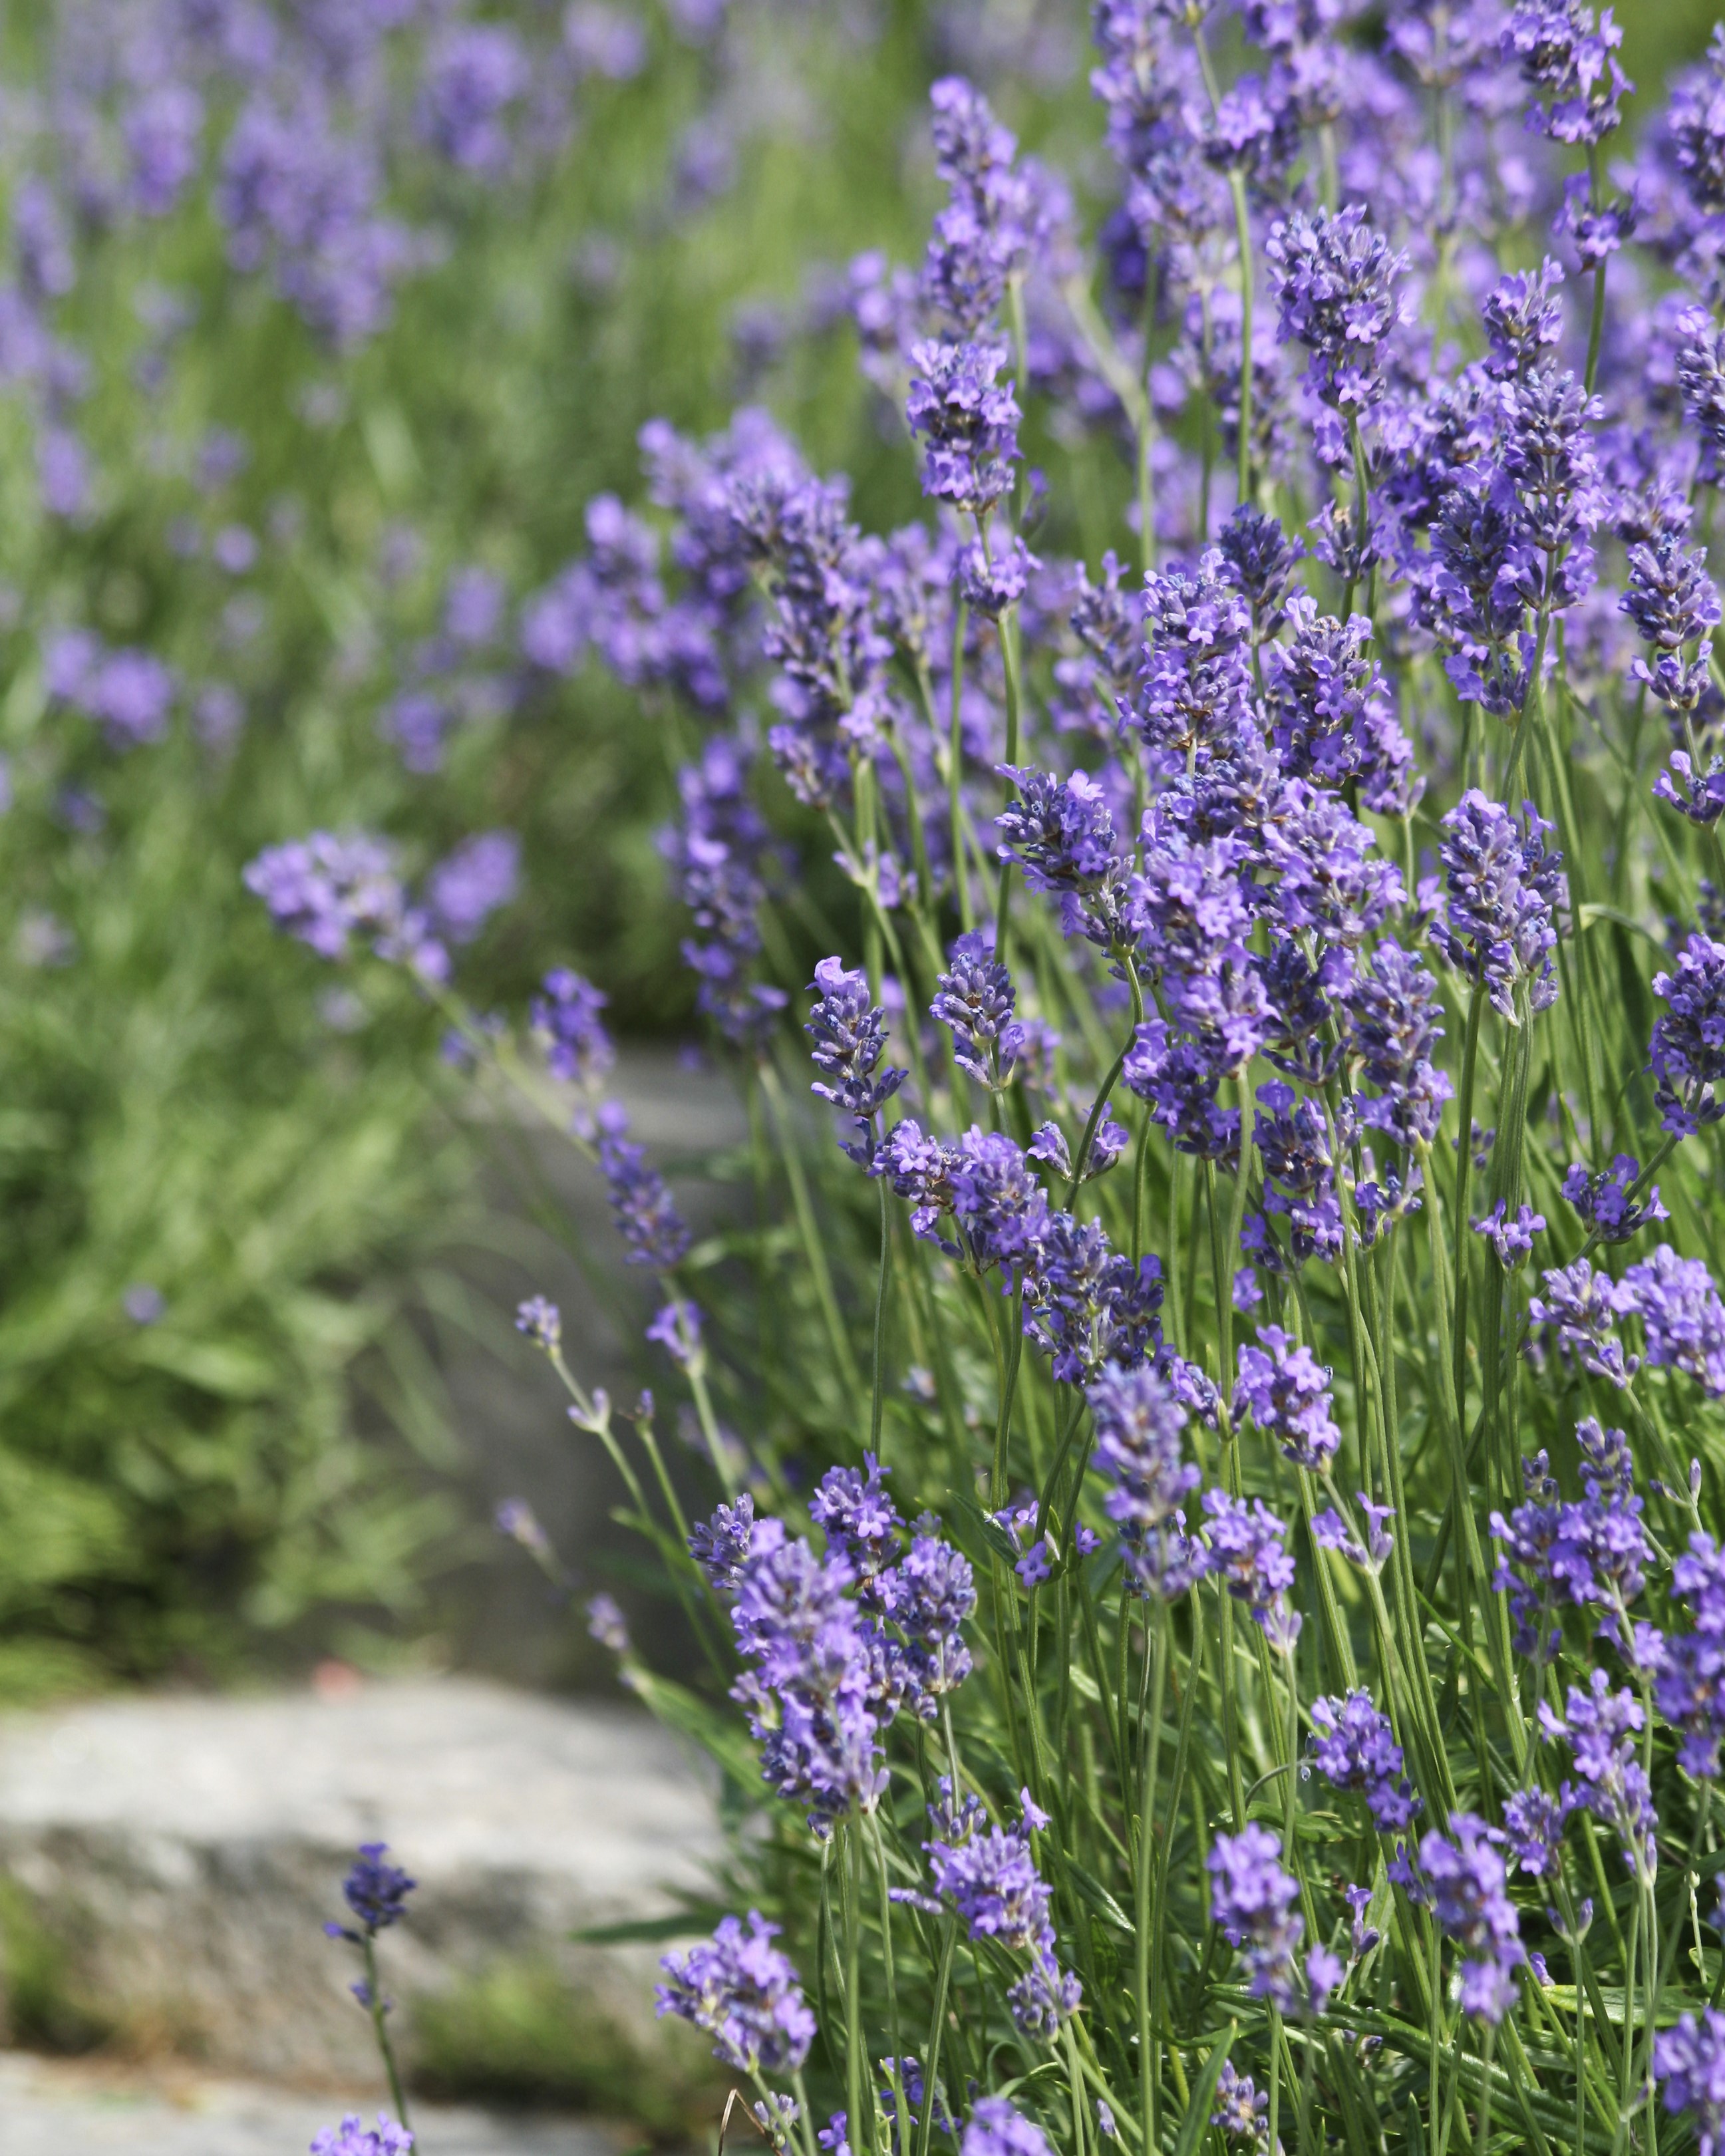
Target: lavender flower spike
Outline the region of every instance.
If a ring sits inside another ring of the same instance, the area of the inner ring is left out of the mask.
[[[735,1915],[723,1917],[711,1938],[681,1953],[667,1954],[660,1964],[667,1980],[657,1988],[657,2012],[690,2020],[714,2039],[714,2054],[737,2071],[790,2073],[801,2068],[816,2030],[815,2020],[803,1996],[796,1971],[786,1956],[771,1943],[780,1928],[751,1911],[747,1932]]]
[[[1249,1414],[1260,1429],[1281,1437],[1284,1455],[1309,1472],[1326,1471],[1340,1443],[1340,1431],[1332,1415],[1327,1371],[1317,1363],[1309,1348],[1296,1342],[1279,1327],[1272,1326],[1257,1328],[1258,1348],[1241,1344],[1238,1353],[1239,1374],[1233,1394],[1232,1412],[1237,1419]]]
[[[1518,1022],[1517,992],[1526,987],[1529,1009],[1538,1013],[1554,1002],[1558,992],[1549,955],[1556,942],[1552,911],[1568,900],[1558,855],[1544,848],[1543,836],[1553,828],[1524,802],[1524,829],[1506,810],[1474,788],[1442,819],[1447,835],[1440,850],[1446,874],[1447,897],[1444,917],[1432,930],[1433,940],[1457,969],[1485,986],[1491,1006],[1512,1023]]]
[[[813,987],[819,994],[804,1029],[813,1037],[812,1060],[832,1082],[814,1081],[812,1092],[855,1118],[860,1138],[865,1137],[879,1110],[897,1092],[907,1073],[891,1065],[875,1075],[884,1052],[883,1008],[872,1005],[866,976],[860,970],[848,971],[836,956],[817,964]],[[861,1142],[844,1144],[846,1153],[863,1165],[872,1157],[872,1147]]]
[[[1675,1137],[1688,1137],[1725,1116],[1725,1101],[1719,1097],[1718,1082],[1725,1077],[1725,945],[1699,933],[1691,935],[1679,957],[1676,975],[1663,972],[1653,977],[1652,990],[1669,1005],[1652,1027],[1650,1059],[1663,1129]]]

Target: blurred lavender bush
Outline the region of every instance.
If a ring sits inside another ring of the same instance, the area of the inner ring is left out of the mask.
[[[0,759],[9,914],[0,924],[0,1010],[9,1082],[0,1119],[0,1691],[225,1663],[264,1630],[299,1640],[331,1604],[411,1622],[425,1554],[452,1524],[353,1438],[355,1373],[424,1448],[438,1442],[393,1343],[416,1270],[463,1214],[474,1152],[444,1110],[435,1019],[398,983],[344,981],[314,999],[239,886],[239,868],[275,838],[316,825],[382,829],[423,892],[428,934],[515,994],[563,956],[584,963],[632,1029],[674,1024],[690,1001],[654,834],[676,798],[663,744],[633,723],[633,701],[579,661],[559,583],[591,498],[634,477],[638,427],[660,410],[697,428],[770,381],[814,440],[903,486],[838,346],[788,335],[833,303],[813,264],[911,230],[923,167],[899,155],[932,70],[957,48],[1036,54],[1051,95],[1076,81],[1082,26],[968,6],[806,9],[785,0],[473,8],[459,0],[74,0],[8,10],[0,35]]]

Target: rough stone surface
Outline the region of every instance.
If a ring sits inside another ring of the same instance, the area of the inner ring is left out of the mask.
[[[410,1918],[383,1940],[386,1984],[410,2052],[414,1998],[511,1961],[547,1961],[613,2019],[649,2041],[652,1948],[598,1949],[569,1943],[574,1928],[650,1916],[672,1907],[674,1890],[700,1890],[719,1844],[708,1788],[675,1740],[628,1707],[559,1703],[466,1678],[362,1686],[347,1697],[162,1697],[105,1702],[0,1722],[0,1872],[21,1889],[64,1962],[66,1984],[81,2009],[128,2041],[196,2056],[220,2070],[277,2080],[367,2086],[374,2071],[367,2024],[347,1993],[357,1957],[321,1933],[324,1919],[343,1914],[338,1882],[357,1843],[382,1839],[420,1883]]]
[[[8,2156],[302,2156],[317,2132],[341,2116],[342,2102],[266,2087],[198,2078],[126,2076],[13,2055],[0,2056],[0,2143]],[[413,2116],[417,2138],[429,2156],[617,2156],[621,2140],[588,2120],[498,2113],[456,2107],[418,2107]],[[364,2106],[347,2105],[369,2118]]]

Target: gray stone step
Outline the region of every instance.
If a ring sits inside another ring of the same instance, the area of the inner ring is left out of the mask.
[[[305,2156],[316,2132],[341,2118],[341,2102],[267,2086],[176,2076],[126,2074],[14,2055],[0,2056],[0,2143],[8,2156]],[[414,2112],[417,2156],[619,2156],[620,2138],[586,2120],[490,2112],[464,2107],[424,2106]]]
[[[376,2073],[367,2022],[348,1994],[358,1958],[321,1928],[344,1913],[338,1883],[358,1842],[382,1840],[419,1882],[408,1918],[381,1941],[387,1992],[404,2054],[450,2084],[486,2078],[485,2043],[516,2043],[509,2020],[528,2001],[535,2042],[567,2095],[605,2102],[603,2079],[679,2041],[650,2018],[654,1948],[598,1948],[570,1943],[574,1929],[669,1912],[677,1890],[701,1892],[720,1847],[709,1786],[675,1740],[629,1707],[556,1702],[471,1679],[439,1679],[257,1698],[151,1697],[104,1701],[0,1722],[0,1924],[27,1931],[29,1963],[70,2018],[123,2048],[172,2051],[220,2071],[282,2082],[372,2089]],[[705,2072],[687,2051],[665,2055],[666,2083]]]

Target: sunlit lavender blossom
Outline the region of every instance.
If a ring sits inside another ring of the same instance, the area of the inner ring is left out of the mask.
[[[1507,1201],[1501,1199],[1488,1215],[1472,1219],[1471,1228],[1489,1244],[1501,1266],[1506,1270],[1513,1270],[1532,1254],[1533,1236],[1544,1231],[1547,1221],[1527,1204],[1522,1204],[1512,1219],[1507,1215]]]
[[[771,1943],[781,1928],[751,1911],[747,1930],[734,1915],[722,1918],[711,1939],[661,1961],[666,1980],[657,1989],[657,2013],[688,2020],[714,2039],[714,2054],[738,2072],[793,2073],[802,2066],[816,2031],[815,2019],[803,1999],[796,1970],[785,1955]]]
[[[1717,1089],[1725,1074],[1725,945],[1697,932],[1690,936],[1678,957],[1676,974],[1662,972],[1653,976],[1652,989],[1669,1007],[1654,1023],[1650,1047],[1651,1063],[1663,1129],[1675,1137],[1688,1137],[1725,1116],[1725,1105]]]
[[[1403,1748],[1395,1743],[1390,1721],[1377,1709],[1369,1692],[1358,1688],[1342,1698],[1318,1697],[1312,1707],[1312,1734],[1308,1744],[1312,1763],[1333,1787],[1363,1794],[1375,1825],[1386,1834],[1404,1832],[1423,1807],[1404,1774]]]
[[[1419,1854],[1422,1889],[1441,1928],[1464,1952],[1460,1970],[1460,2001],[1464,2012],[1496,2026],[1512,2007],[1516,1996],[1515,1972],[1526,1963],[1526,1953],[1519,1938],[1519,1917],[1505,1892],[1507,1868],[1499,1850],[1504,1836],[1473,1814],[1451,1814],[1449,1838],[1434,1830],[1421,1839]]]
[[[1632,1307],[1621,1288],[1603,1272],[1596,1273],[1585,1259],[1578,1259],[1570,1267],[1548,1270],[1542,1275],[1543,1294],[1528,1298],[1529,1323],[1552,1327],[1560,1347],[1579,1360],[1583,1368],[1622,1388],[1630,1374],[1614,1328],[1617,1319]]]
[[[954,1062],[993,1091],[1007,1083],[1024,1038],[1024,1027],[1014,1019],[1015,989],[1007,968],[994,957],[992,939],[974,932],[960,937],[952,947],[949,970],[940,975],[930,1014],[952,1030]]]
[[[1586,1809],[1618,1834],[1625,1865],[1651,1880],[1656,1866],[1655,1840],[1657,1821],[1648,1782],[1639,1759],[1636,1738],[1643,1725],[1643,1709],[1627,1688],[1612,1691],[1607,1671],[1595,1667],[1591,1672],[1589,1689],[1569,1686],[1563,1715],[1560,1717],[1546,1701],[1540,1703],[1538,1716],[1541,1734],[1547,1742],[1564,1741],[1570,1748],[1575,1775],[1574,1784],[1565,1781],[1563,1794],[1566,1809]]]
[[[600,1014],[609,998],[583,978],[567,968],[558,968],[545,975],[541,994],[530,1004],[530,1022],[545,1051],[547,1066],[555,1078],[585,1087],[604,1075],[614,1064],[614,1050]]]
[[[1266,1999],[1286,2014],[1294,2005],[1294,1959],[1304,1928],[1304,1919],[1297,1913],[1298,1883],[1281,1866],[1282,1845],[1278,1835],[1254,1823],[1237,1835],[1219,1834],[1214,1838],[1207,1865],[1211,1878],[1211,1916],[1229,1941],[1243,1956],[1251,1995]]]
[[[1016,430],[1020,414],[1012,387],[995,380],[1008,357],[1007,346],[991,343],[946,344],[927,339],[912,347],[914,368],[906,412],[912,431],[926,441],[922,476],[925,493],[983,517],[1010,488],[1019,452]]]
[[[1518,1018],[1517,993],[1525,987],[1529,1010],[1544,1010],[1556,999],[1558,989],[1550,956],[1556,942],[1552,911],[1568,901],[1558,856],[1542,843],[1553,827],[1525,802],[1522,824],[1475,788],[1443,819],[1446,837],[1440,850],[1445,872],[1446,899],[1444,916],[1432,928],[1433,940],[1452,965],[1482,986],[1494,1009],[1513,1022]]]
[[[1633,1155],[1615,1154],[1609,1168],[1590,1177],[1583,1163],[1573,1163],[1563,1182],[1563,1194],[1592,1233],[1607,1245],[1626,1241],[1645,1226],[1670,1218],[1656,1184],[1645,1199],[1637,1200],[1631,1196],[1641,1181],[1640,1161]]]
[[[1238,1351],[1239,1373],[1230,1409],[1237,1419],[1249,1415],[1260,1429],[1281,1439],[1283,1455],[1299,1466],[1314,1473],[1325,1472],[1339,1445],[1341,1433],[1332,1417],[1328,1372],[1317,1363],[1310,1348],[1275,1326],[1257,1328],[1258,1348],[1242,1343]]]
[[[1287,1527],[1258,1499],[1236,1500],[1224,1490],[1206,1490],[1203,1501],[1207,1571],[1221,1580],[1228,1593],[1246,1604],[1253,1618],[1276,1646],[1291,1650],[1301,1628],[1301,1614],[1288,1609],[1284,1597],[1296,1576],[1293,1558],[1286,1547]]]

